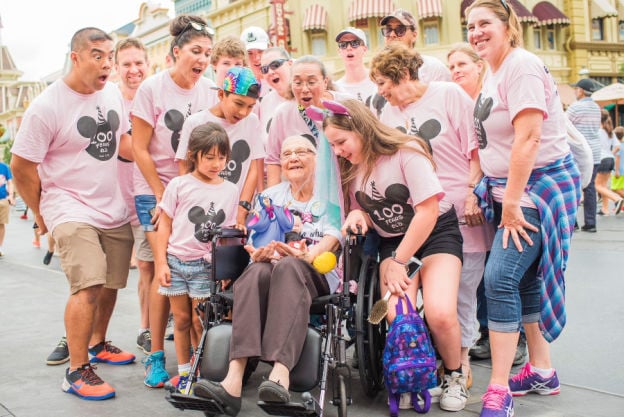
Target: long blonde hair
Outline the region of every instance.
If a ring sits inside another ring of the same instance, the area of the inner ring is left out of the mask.
[[[477,0],[465,9],[465,14],[466,18],[474,8],[483,7],[490,9],[508,28],[510,46],[514,47],[523,47],[523,32],[521,24],[517,15],[510,2],[506,2],[507,8],[505,8],[500,0]]]
[[[350,208],[349,188],[361,169],[364,173],[365,182],[370,176],[380,155],[393,155],[401,149],[408,149],[424,156],[434,165],[428,146],[422,138],[405,134],[380,122],[373,114],[370,109],[358,100],[350,99],[339,102],[347,108],[349,115],[334,114],[325,118],[323,122],[323,128],[330,126],[342,130],[356,133],[362,140],[362,153],[364,162],[360,165],[355,165],[343,158],[339,158],[339,166],[346,211]],[[418,148],[405,145],[412,142],[417,142]]]

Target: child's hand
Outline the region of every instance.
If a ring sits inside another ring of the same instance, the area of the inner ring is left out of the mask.
[[[348,231],[355,233],[365,234],[368,230],[368,226],[366,218],[366,214],[361,210],[356,209],[350,212],[345,221],[341,229],[342,234],[346,235]]]
[[[156,266],[155,271],[155,278],[159,280],[161,286],[166,287],[170,287],[171,285],[171,274],[170,269],[168,265],[164,265],[160,266]]]
[[[157,206],[150,210],[150,214],[152,215],[151,222],[153,224],[155,232],[158,228],[158,224],[160,219],[161,211],[161,209]]]

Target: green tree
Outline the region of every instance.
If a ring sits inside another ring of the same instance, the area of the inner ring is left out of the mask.
[[[12,155],[10,151],[12,147],[13,143],[13,140],[10,140],[4,144],[3,155],[3,160],[6,164],[10,164],[11,158]]]

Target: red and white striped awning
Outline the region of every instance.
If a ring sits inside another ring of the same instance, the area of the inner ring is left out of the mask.
[[[351,22],[362,19],[377,17],[384,17],[392,13],[395,9],[392,0],[353,0],[349,8],[349,21]]]
[[[570,19],[562,12],[555,6],[551,3],[547,1],[541,1],[534,6],[532,12],[538,20],[538,25],[544,26],[545,25],[570,25]]]
[[[418,15],[419,19],[438,18],[442,17],[442,7],[441,0],[418,0]]]
[[[322,6],[318,4],[314,4],[305,10],[303,22],[303,31],[316,30],[327,30],[327,13],[326,9]]]

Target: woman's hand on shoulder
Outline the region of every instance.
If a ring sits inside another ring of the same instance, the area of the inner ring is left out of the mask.
[[[349,232],[365,234],[369,228],[368,223],[369,223],[367,214],[364,211],[357,209],[350,211],[341,229],[342,234],[345,235]]]

